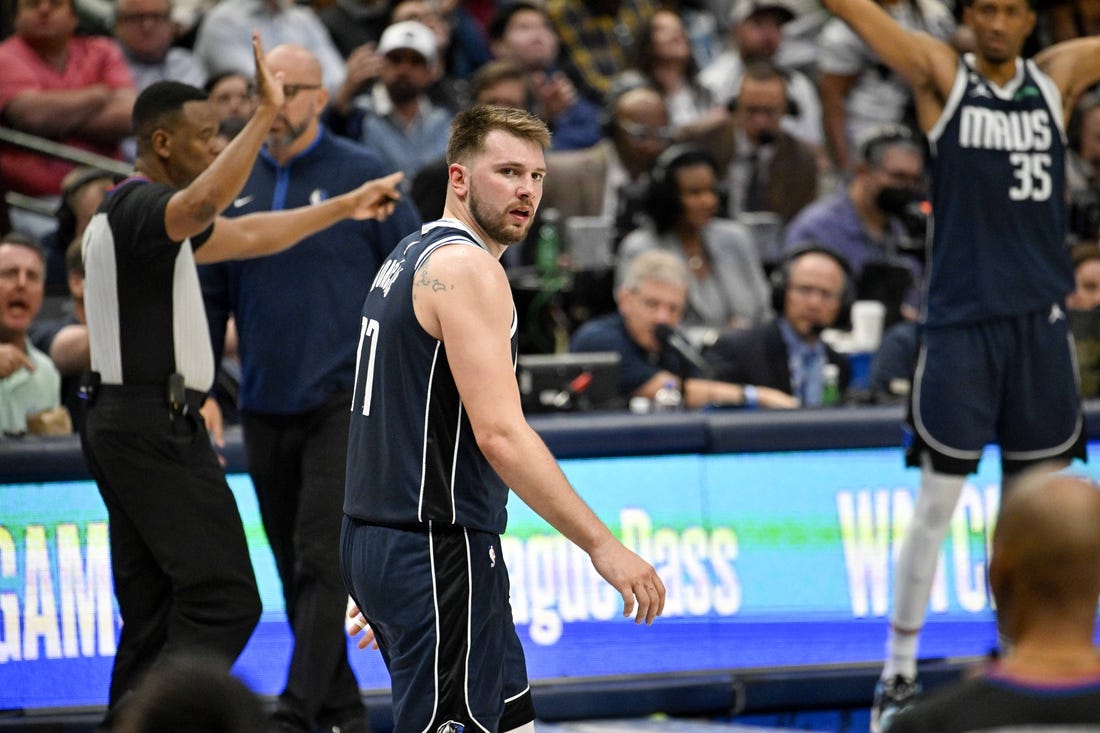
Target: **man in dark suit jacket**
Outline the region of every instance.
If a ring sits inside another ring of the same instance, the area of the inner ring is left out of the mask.
[[[851,369],[847,359],[822,341],[820,335],[824,329],[835,326],[850,303],[851,284],[847,265],[834,254],[821,248],[807,247],[793,253],[776,272],[774,302],[781,315],[773,321],[750,329],[725,332],[704,355],[713,366],[715,379],[772,387],[799,398],[801,406],[820,406],[829,401],[826,395],[828,365],[836,365],[838,391],[842,395],[850,383]]]
[[[785,224],[818,195],[818,175],[817,152],[813,146],[794,137],[782,129],[781,122],[789,107],[787,79],[779,68],[766,61],[757,61],[746,66],[733,102],[733,113],[726,124],[703,136],[698,142],[713,154],[726,178],[730,194],[729,215],[734,216],[747,211],[774,211]],[[754,175],[753,167],[760,167]]]

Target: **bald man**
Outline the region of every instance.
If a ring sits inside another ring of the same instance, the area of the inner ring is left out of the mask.
[[[985,673],[917,704],[894,719],[889,733],[950,733],[981,730],[1095,730],[1100,723],[1100,654],[1094,643],[1100,582],[1100,491],[1092,481],[1066,474],[1051,474],[1049,464],[1024,473],[1003,504],[994,534],[989,582],[997,607],[1000,633],[1009,643],[1005,656]]]
[[[405,232],[420,224],[413,207],[403,199],[386,222],[349,221],[338,223],[303,240],[297,248],[267,259],[227,263],[201,273],[213,344],[223,344],[227,313],[233,312],[238,332],[241,375],[239,404],[248,467],[280,578],[294,641],[287,681],[268,731],[312,731],[318,723],[325,730],[366,731],[358,684],[347,661],[343,622],[346,594],[337,564],[348,425],[356,343],[346,337],[359,331],[359,310],[378,266]],[[245,185],[225,213],[231,217],[316,203],[357,187],[362,181],[392,172],[392,168],[360,145],[331,134],[319,122],[328,97],[319,60],[303,46],[283,45],[271,49],[265,58],[273,74],[282,74],[285,101],[269,127],[266,142]],[[221,425],[213,401],[207,401],[208,424]]]

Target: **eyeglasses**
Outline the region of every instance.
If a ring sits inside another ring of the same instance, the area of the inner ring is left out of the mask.
[[[318,90],[322,88],[322,85],[318,84],[284,84],[283,87],[284,96],[287,101],[293,100],[301,90]]]
[[[807,298],[815,296],[829,302],[839,302],[843,294],[809,285],[790,285],[789,290],[800,297]]]
[[[664,141],[670,141],[674,138],[671,129],[666,126],[650,126],[626,120],[620,120],[619,125],[626,134],[631,137],[637,139],[654,139]]]
[[[166,12],[162,13],[150,12],[140,12],[134,13],[120,14],[116,16],[116,23],[139,24],[145,23],[156,24],[168,22],[171,18],[170,14]]]

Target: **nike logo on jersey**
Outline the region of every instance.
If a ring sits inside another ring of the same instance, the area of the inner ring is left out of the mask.
[[[309,202],[311,205],[315,205],[323,201],[328,198],[327,193],[322,189],[319,188],[312,191],[309,197]]]
[[[1057,303],[1052,304],[1050,313],[1048,317],[1048,323],[1053,324],[1059,320],[1065,320],[1065,313]]]
[[[490,544],[488,555],[489,555],[490,565],[491,568],[495,568],[496,562],[495,548]]]
[[[233,208],[240,208],[248,204],[254,199],[254,195],[248,195],[237,198],[233,202]]]

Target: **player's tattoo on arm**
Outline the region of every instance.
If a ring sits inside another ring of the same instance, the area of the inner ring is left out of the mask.
[[[427,287],[436,292],[451,289],[448,285],[441,280],[432,276],[429,272],[429,268],[426,264],[419,272],[419,276],[415,282],[415,286]]]

